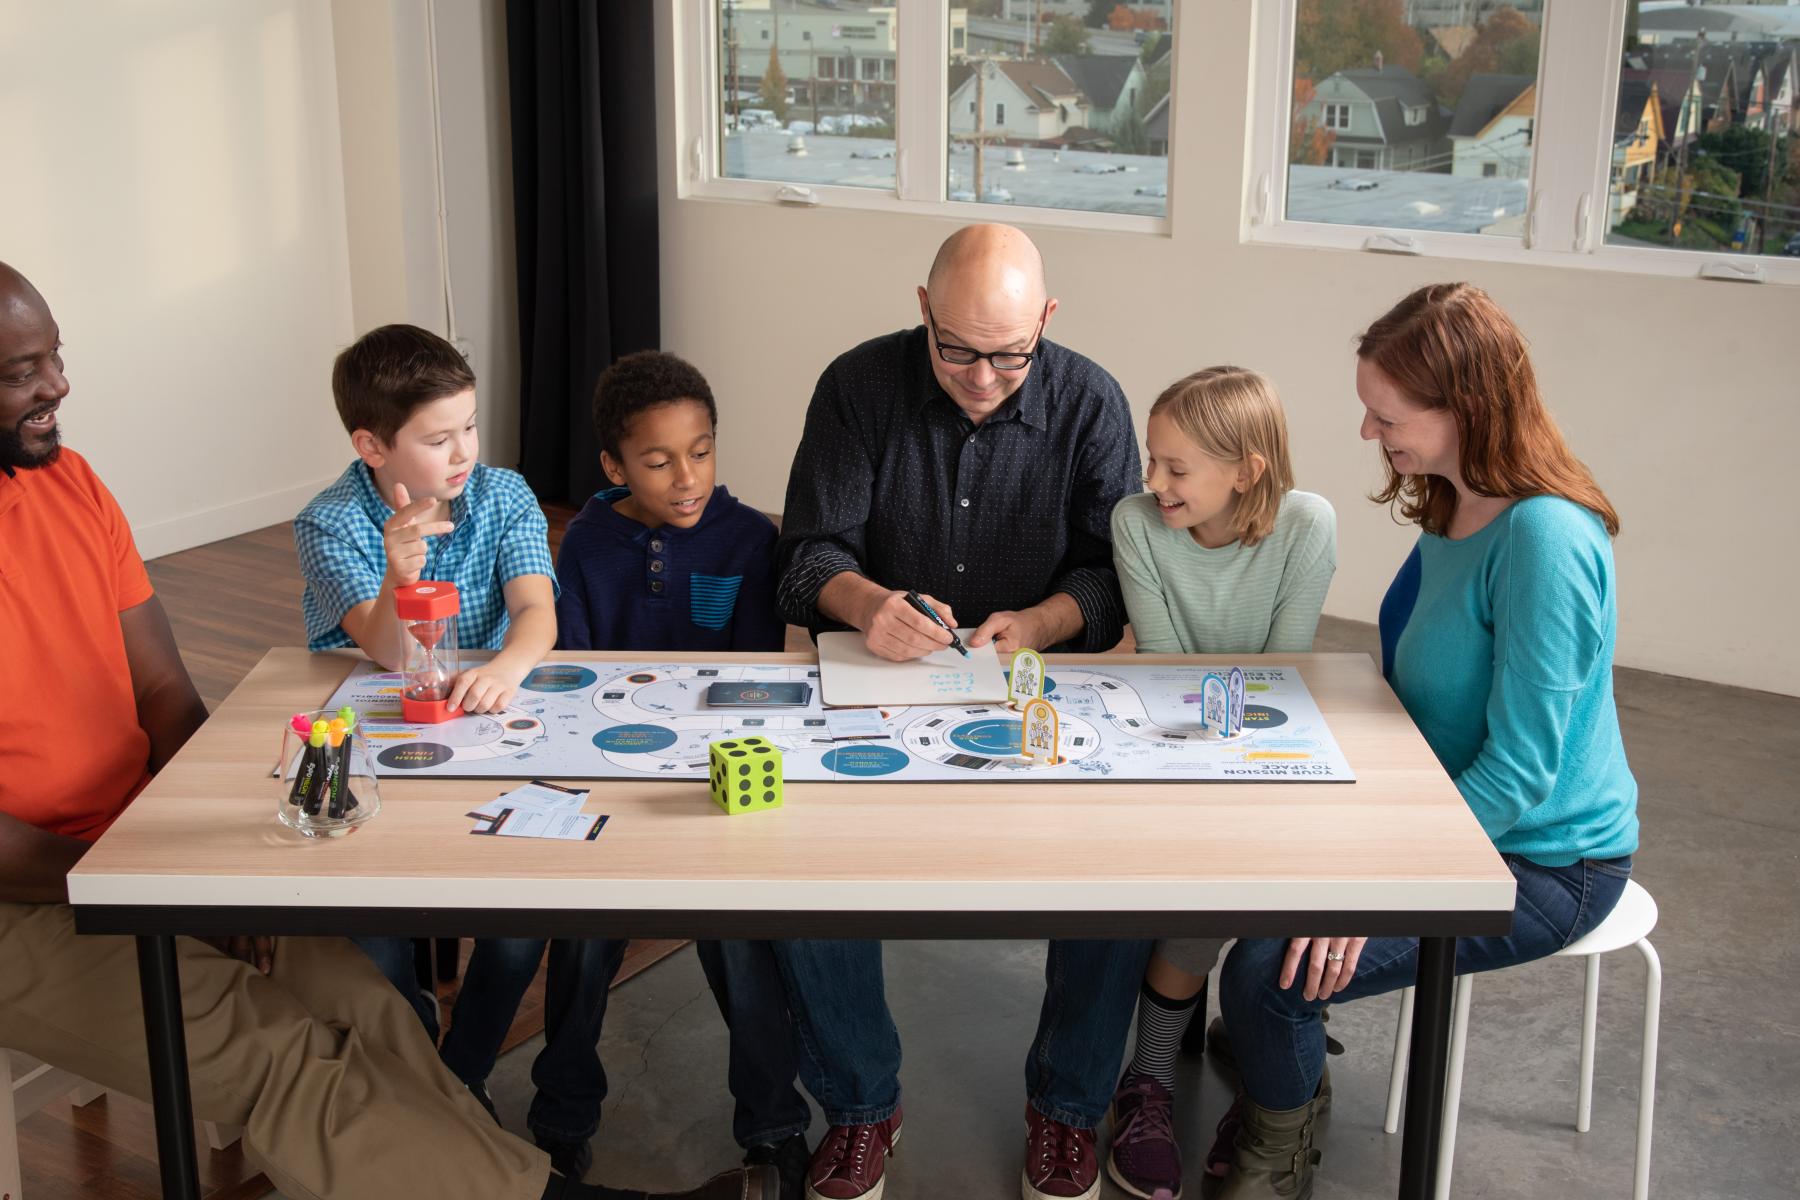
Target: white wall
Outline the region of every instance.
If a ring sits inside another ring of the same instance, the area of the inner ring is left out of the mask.
[[[283,519],[341,469],[345,449],[327,389],[330,357],[351,333],[351,304],[329,10],[306,0],[173,0],[157,4],[50,4],[0,1],[0,127],[5,137],[6,183],[0,187],[0,255],[37,283],[61,326],[73,390],[61,413],[66,442],[90,458],[127,511],[147,557]]]
[[[1469,278],[1491,291],[1527,331],[1550,402],[1571,441],[1619,508],[1620,664],[1800,695],[1800,631],[1796,627],[1795,447],[1800,444],[1800,294],[1793,290],[1607,273],[1240,244],[1238,237],[1252,38],[1250,4],[1183,4],[1174,98],[1171,237],[1030,228],[1048,258],[1052,292],[1063,301],[1051,334],[1106,366],[1123,382],[1140,422],[1160,386],[1205,363],[1235,362],[1268,372],[1287,399],[1300,486],[1326,494],[1340,512],[1340,565],[1326,611],[1368,621],[1415,534],[1363,498],[1379,478],[1375,453],[1356,439],[1360,408],[1353,391],[1351,337],[1409,289],[1432,280]],[[753,505],[778,511],[812,383],[835,352],[918,320],[913,290],[953,220],[680,198],[673,40],[669,6],[659,4],[659,104],[663,344],[697,362],[721,397],[721,478]]]

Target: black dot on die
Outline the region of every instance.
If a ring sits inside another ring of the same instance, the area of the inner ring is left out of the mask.
[[[751,769],[748,764],[742,764],[739,769],[741,775],[748,775]]]
[[[731,757],[738,758],[746,757],[746,751],[739,749],[732,749],[729,753]]]
[[[772,791],[766,791],[763,798],[765,803],[774,801],[775,797],[775,793]]]
[[[750,790],[751,784],[749,780],[744,780],[740,782],[740,790],[746,792]]]
[[[747,807],[751,804],[751,799],[748,795],[740,798],[740,806]]]

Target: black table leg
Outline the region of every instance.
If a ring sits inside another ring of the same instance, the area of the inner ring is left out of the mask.
[[[1408,1069],[1399,1194],[1401,1200],[1431,1200],[1438,1167],[1447,1068],[1456,949],[1456,938],[1424,938],[1420,940],[1411,1048]]]
[[[138,936],[137,945],[163,1200],[199,1200],[198,1167],[175,946],[172,935]]]

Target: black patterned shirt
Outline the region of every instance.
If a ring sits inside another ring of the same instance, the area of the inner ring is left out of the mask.
[[[837,358],[819,377],[791,473],[777,550],[777,602],[786,620],[813,630],[842,629],[818,611],[818,598],[828,579],[848,569],[888,588],[913,588],[949,603],[963,626],[977,626],[995,611],[1026,609],[1061,591],[1074,599],[1085,621],[1081,633],[1058,649],[1098,652],[1118,644],[1126,618],[1112,558],[1109,514],[1121,498],[1142,489],[1140,460],[1127,402],[1118,383],[1092,360],[1042,339],[1023,386],[978,426],[946,395],[931,370],[927,329],[921,326],[868,341]]]

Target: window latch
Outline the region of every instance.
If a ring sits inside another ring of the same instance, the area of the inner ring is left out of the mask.
[[[1591,215],[1591,193],[1583,192],[1580,196],[1576,209],[1574,239],[1574,249],[1578,252],[1585,252],[1589,249],[1588,238]]]
[[[1704,263],[1699,270],[1699,278],[1706,279],[1751,283],[1766,283],[1767,275],[1762,265],[1751,262],[1731,260],[1716,260]]]
[[[801,206],[817,206],[820,201],[815,191],[808,187],[796,185],[782,185],[775,194],[775,199],[778,203]]]
[[[1419,240],[1410,236],[1381,233],[1371,236],[1363,242],[1362,249],[1369,252],[1409,255],[1420,255],[1424,253],[1424,246]]]

